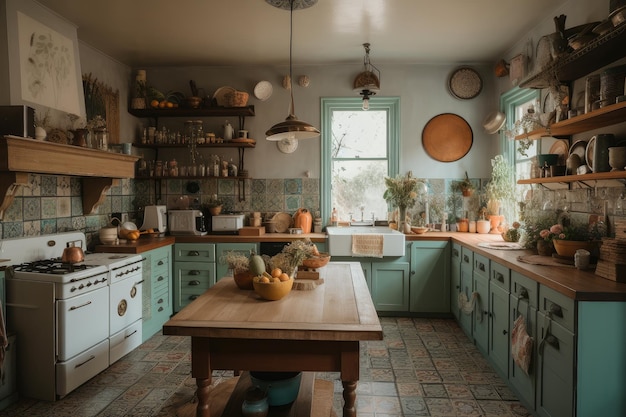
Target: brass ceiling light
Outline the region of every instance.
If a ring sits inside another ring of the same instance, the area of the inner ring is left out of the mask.
[[[363,46],[365,49],[364,66],[364,70],[356,76],[353,85],[353,90],[359,92],[359,94],[363,96],[363,103],[362,107],[364,111],[369,109],[369,98],[377,93],[380,89],[380,72],[370,61],[369,55],[370,51],[370,43],[364,43]]]
[[[298,120],[295,115],[293,93],[293,87],[290,90],[291,97],[289,114],[285,121],[276,124],[266,131],[266,139],[270,141],[289,141],[319,137],[320,133],[318,129],[306,122]],[[310,7],[315,4],[318,0],[266,0],[267,3],[275,7],[282,9],[290,10],[289,67],[289,79],[292,80],[292,57],[293,35],[293,11]]]

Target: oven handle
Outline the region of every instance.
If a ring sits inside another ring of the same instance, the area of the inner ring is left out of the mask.
[[[137,333],[137,330],[134,331],[130,334],[125,336],[125,340],[126,339],[132,336],[136,333]]]
[[[134,285],[142,284],[145,280],[143,280],[143,279],[139,281],[134,283]]]
[[[73,306],[68,309],[71,311],[76,310],[80,308],[85,307],[91,304],[93,302],[89,301],[85,303],[77,306]]]

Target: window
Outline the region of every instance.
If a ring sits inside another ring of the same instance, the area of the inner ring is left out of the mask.
[[[399,156],[399,98],[374,98],[370,100],[370,107],[368,111],[362,110],[362,99],[356,98],[322,98],[322,152],[321,205],[323,218],[328,219],[333,206],[337,209],[340,219],[369,220],[373,217],[377,219],[387,219],[388,205],[382,197],[385,189],[384,176],[397,176]]]
[[[531,169],[534,158],[541,147],[541,140],[527,141],[514,140],[503,133],[501,135],[502,144],[501,148],[505,159],[515,165],[515,183],[520,179],[527,179],[531,177]],[[501,95],[501,109],[506,115],[506,130],[516,135],[522,132],[514,132],[515,128],[515,122],[521,119],[531,105],[534,106],[536,111],[539,111],[538,103],[540,96],[540,90],[522,89],[517,87]],[[516,194],[519,196],[517,201],[522,201],[524,193],[531,187],[528,185],[522,185],[516,184]],[[520,213],[515,213],[516,219]]]

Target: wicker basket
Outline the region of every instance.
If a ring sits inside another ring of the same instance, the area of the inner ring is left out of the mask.
[[[226,100],[229,107],[245,107],[247,104],[250,95],[246,92],[240,91],[235,91],[234,93],[230,93],[226,95]]]

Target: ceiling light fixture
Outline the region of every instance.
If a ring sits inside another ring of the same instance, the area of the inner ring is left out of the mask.
[[[370,51],[370,43],[364,43],[363,46],[365,48],[364,67],[364,71],[358,74],[353,83],[353,89],[363,96],[363,103],[362,107],[364,111],[369,109],[369,101],[370,97],[376,94],[380,89],[380,72],[370,61],[369,55]]]
[[[293,93],[293,87],[290,90],[291,97],[289,114],[285,121],[273,125],[266,133],[266,139],[270,141],[279,141],[286,140],[290,141],[302,139],[314,138],[320,136],[320,131],[309,123],[299,120],[295,115]],[[315,4],[318,0],[266,0],[267,3],[275,7],[288,10],[290,11],[289,64],[289,79],[292,80],[292,57],[293,35],[293,11],[310,7]]]

